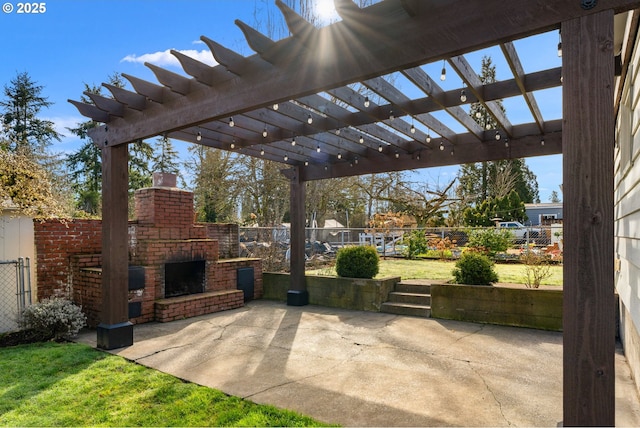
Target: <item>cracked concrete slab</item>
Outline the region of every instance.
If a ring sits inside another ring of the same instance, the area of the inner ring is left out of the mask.
[[[350,426],[556,426],[562,419],[562,334],[554,332],[343,310],[316,306],[290,307],[278,302],[254,301],[243,308],[164,324],[153,323],[134,326],[134,346],[111,352],[142,364],[188,380],[257,402],[294,410],[327,422]],[[616,416],[618,425],[640,426],[640,404],[624,355],[616,355]],[[80,336],[79,341],[95,346],[96,332],[89,332]]]

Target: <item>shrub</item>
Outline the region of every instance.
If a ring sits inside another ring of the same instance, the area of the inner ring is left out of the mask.
[[[36,331],[46,340],[54,339],[57,341],[74,337],[86,323],[86,316],[81,312],[81,308],[69,300],[58,298],[45,299],[26,308],[23,312],[20,321],[20,326],[25,329]]]
[[[491,283],[498,281],[498,276],[494,269],[494,264],[486,255],[472,251],[468,251],[463,253],[460,259],[456,262],[453,272],[455,283],[461,284],[478,285],[491,285]]]
[[[428,243],[424,231],[417,230],[412,232],[403,238],[403,240],[407,247],[404,252],[405,258],[410,259],[416,259],[418,255],[426,253],[428,249]]]
[[[451,258],[452,250],[457,246],[456,240],[451,241],[449,237],[441,238],[437,237],[429,240],[428,245],[436,250],[440,259],[443,260]]]
[[[527,288],[539,288],[542,281],[551,275],[550,267],[548,258],[545,255],[537,254],[532,251],[527,251],[521,255],[521,260],[524,265],[525,270],[524,281]]]
[[[350,246],[342,248],[337,252],[336,265],[336,272],[338,276],[354,278],[373,278],[379,271],[379,257],[375,248],[371,246]]]
[[[497,252],[506,251],[511,245],[513,238],[511,231],[505,229],[489,228],[483,229],[475,229],[470,232],[467,246],[484,251],[490,256],[494,256]]]

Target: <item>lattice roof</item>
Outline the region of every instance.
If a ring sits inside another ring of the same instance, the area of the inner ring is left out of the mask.
[[[509,1],[388,0],[360,10],[351,0],[336,0],[336,8],[342,20],[323,28],[316,28],[284,4],[277,0],[292,36],[275,42],[246,24],[236,21],[256,55],[245,57],[202,35],[219,65],[210,66],[172,50],[189,78],[148,63],[159,83],[153,83],[125,74],[134,91],[104,84],[112,98],[87,93],[95,105],[71,101],[83,115],[105,124],[93,131],[92,137],[98,146],[115,145],[159,135],[297,166],[303,180],[307,180],[464,163],[562,153],[562,120],[545,120],[535,99],[534,92],[561,86],[561,67],[525,74],[513,40],[559,28],[561,21],[586,13],[575,2]],[[464,55],[476,49],[499,45],[510,67],[513,78],[483,85]],[[530,111],[531,123],[513,125],[495,101],[521,96]],[[445,91],[422,65],[445,60],[450,73],[455,72],[464,84],[458,88]],[[487,130],[471,118],[463,106],[480,102],[496,127]],[[396,71],[422,91],[413,97],[390,84],[383,76]],[[445,112],[461,126],[459,133],[437,118],[435,112]],[[360,83],[366,92],[355,91],[353,83]],[[628,28],[637,28],[636,14]],[[609,3],[628,4],[622,0]]]

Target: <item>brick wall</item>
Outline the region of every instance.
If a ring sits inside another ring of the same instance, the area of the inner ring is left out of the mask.
[[[154,224],[159,227],[192,227],[194,220],[194,216],[193,193],[187,191],[174,188],[164,188],[155,187],[139,189],[135,193],[135,205],[137,221],[141,224]]]
[[[206,235],[208,238],[217,240],[219,248],[219,258],[235,258],[239,257],[239,227],[237,224],[209,223],[198,223],[197,225],[206,228]]]
[[[236,259],[221,259],[215,264],[213,286],[208,289],[213,290],[224,290],[235,289],[237,285],[237,268],[253,267],[254,271],[254,299],[259,299],[263,297],[262,266],[261,259],[251,258],[238,258]]]
[[[101,252],[102,225],[100,220],[80,220],[76,219],[63,222],[56,220],[48,220],[44,222],[34,221],[34,236],[36,251],[36,269],[37,299],[40,300],[44,298],[61,295],[71,298],[71,256],[81,254],[97,254]]]

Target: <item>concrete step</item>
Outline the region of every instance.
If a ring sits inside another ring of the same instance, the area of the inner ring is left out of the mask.
[[[395,285],[395,291],[400,292],[420,294],[430,294],[430,285],[426,284],[413,284],[400,282]]]
[[[389,292],[388,300],[389,302],[398,303],[404,303],[420,305],[425,306],[429,306],[431,303],[431,298],[430,294],[415,293],[401,292],[397,291]]]
[[[381,312],[395,314],[400,315],[404,315],[420,317],[430,317],[431,310],[430,306],[419,305],[404,303],[400,303],[386,302],[382,304]]]

